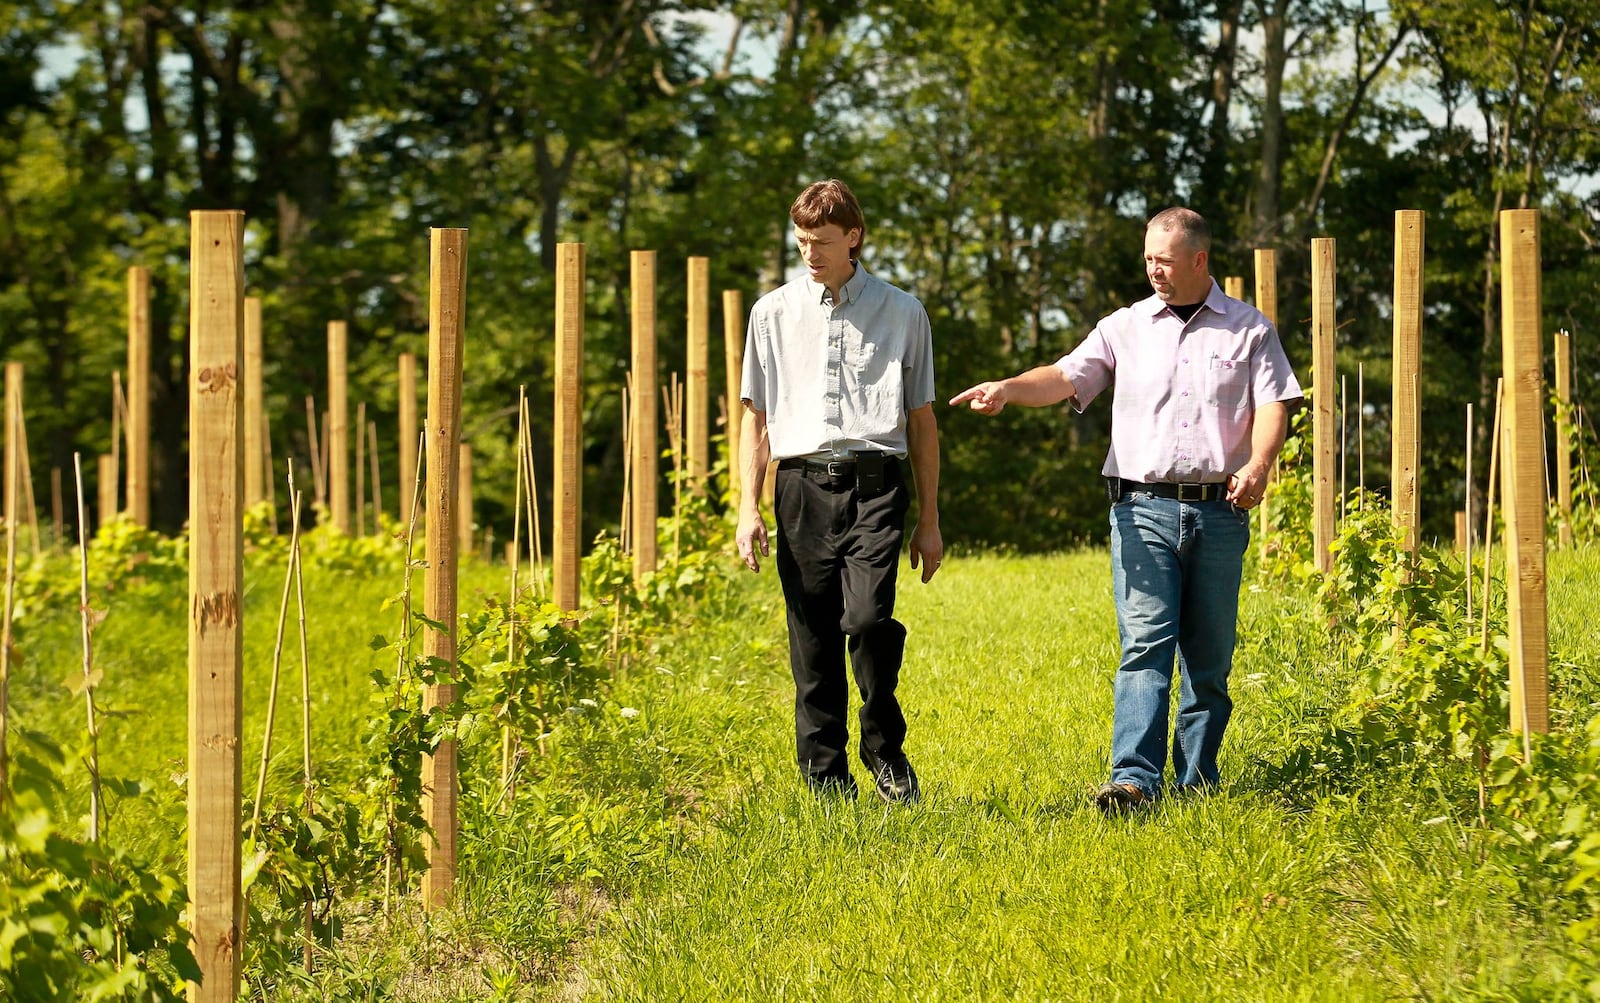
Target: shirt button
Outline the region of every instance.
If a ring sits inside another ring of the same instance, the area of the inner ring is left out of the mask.
[[[1186,428],[1189,427],[1189,423],[1186,421],[1182,423],[1182,427]]]
[[[1190,394],[1190,392],[1186,390],[1187,391],[1183,391],[1182,396],[1187,398]]]

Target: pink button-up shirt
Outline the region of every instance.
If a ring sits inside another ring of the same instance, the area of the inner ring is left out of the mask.
[[[1186,323],[1155,295],[1106,316],[1083,342],[1056,363],[1076,390],[1070,404],[1080,412],[1104,389],[1115,384],[1110,447],[1103,474],[1143,482],[1218,482],[1245,465],[1250,456],[1253,410],[1266,403],[1296,400],[1303,396],[1273,325],[1254,306],[1226,296],[1214,281],[1205,302]]]

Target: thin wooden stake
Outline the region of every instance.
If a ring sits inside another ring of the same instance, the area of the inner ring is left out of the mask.
[[[22,363],[8,362],[5,366],[5,399],[4,509],[6,540],[6,572],[3,616],[0,620],[0,807],[8,806],[10,797],[8,738],[10,664],[12,650],[15,601],[17,500],[19,488],[20,460],[16,446],[22,377]]]
[[[1573,441],[1571,423],[1572,389],[1572,352],[1570,335],[1566,330],[1556,332],[1554,341],[1556,406],[1555,417],[1556,483],[1558,521],[1558,546],[1562,549],[1571,549],[1573,545],[1572,514],[1572,457]]]
[[[1274,249],[1255,249],[1253,255],[1255,286],[1255,306],[1276,329],[1278,321],[1277,308],[1276,257]],[[1258,520],[1259,553],[1262,560],[1267,558],[1271,550],[1273,495],[1271,488],[1277,477],[1278,464],[1275,463],[1268,481],[1268,487],[1257,506]],[[769,469],[769,482],[772,473]]]
[[[557,247],[555,333],[554,450],[553,476],[552,585],[554,603],[562,610],[574,610],[579,606],[580,582],[582,467],[582,380],[585,309],[585,249],[582,243],[560,243]]]
[[[371,509],[373,513],[373,531],[375,535],[381,532],[382,493],[380,475],[380,463],[378,445],[377,425],[375,421],[369,421],[367,427],[368,454],[370,470],[371,498]]]
[[[727,457],[727,494],[730,509],[737,511],[740,476],[738,469],[739,443],[742,421],[741,385],[743,368],[744,326],[741,291],[725,289],[722,294],[724,321],[724,333],[727,424],[725,430]]]
[[[1475,427],[1472,401],[1466,403],[1466,432],[1464,462],[1464,509],[1463,514],[1466,527],[1464,554],[1465,621],[1470,631],[1473,620],[1473,593],[1472,589],[1473,575],[1473,520],[1472,501],[1474,481],[1472,464]]]
[[[355,460],[354,465],[355,487],[354,531],[356,536],[366,536],[365,523],[365,508],[366,504],[365,483],[365,449],[366,407],[364,401],[357,404],[357,416],[355,440]]]
[[[1504,407],[1504,378],[1497,378],[1489,474],[1486,489],[1482,607],[1483,616],[1480,649],[1487,652],[1489,642],[1492,571],[1492,549],[1494,525],[1494,505],[1499,482],[1497,472],[1502,444]]]
[[[685,396],[687,421],[684,448],[687,472],[695,491],[703,490],[707,472],[707,433],[709,259],[692,255],[687,260],[687,352]]]
[[[288,479],[291,513],[291,534],[289,554],[276,629],[264,730],[250,831],[252,843],[259,843],[260,821],[275,729],[276,711],[281,679],[281,665],[289,602],[299,558],[300,494],[294,487],[293,458],[288,461]]]
[[[64,540],[65,529],[64,524],[64,511],[61,472],[59,467],[51,467],[51,495],[53,536],[56,541]]]
[[[128,447],[126,509],[136,526],[149,526],[150,512],[149,462],[151,431],[151,406],[150,383],[152,368],[150,306],[150,271],[143,266],[131,266],[128,271],[128,326],[126,424]]]
[[[1319,571],[1326,573],[1332,569],[1332,553],[1330,549],[1334,535],[1333,478],[1334,429],[1333,425],[1334,391],[1336,384],[1334,343],[1337,324],[1335,309],[1335,241],[1331,238],[1313,238],[1312,243],[1312,288],[1313,426],[1314,441],[1313,470],[1314,495],[1313,514],[1314,560]]]
[[[340,533],[349,534],[352,530],[350,500],[350,450],[348,420],[348,326],[345,321],[330,321],[327,328],[328,374],[328,410],[326,428],[328,438],[326,455],[329,484],[329,504],[332,526]]]
[[[314,397],[307,394],[305,402],[308,430],[308,444],[312,472],[313,504],[319,507],[326,505],[326,466],[324,462]]]
[[[88,578],[88,540],[84,507],[83,481],[80,454],[74,452],[79,517],[80,609],[83,657],[83,680],[88,742],[88,767],[91,795],[90,842],[99,842],[104,811],[98,752],[98,726],[94,692],[97,680],[93,669],[92,638],[94,620],[90,602]]]
[[[307,813],[315,812],[315,787],[313,767],[311,727],[310,667],[305,595],[302,575],[303,562],[300,558],[298,536],[290,543],[295,555],[292,563],[298,607],[299,641],[302,670],[301,675],[303,779],[304,809]],[[314,933],[314,893],[308,891],[303,916],[303,970],[308,973],[313,972],[316,944]],[[329,911],[334,907],[330,898]]]

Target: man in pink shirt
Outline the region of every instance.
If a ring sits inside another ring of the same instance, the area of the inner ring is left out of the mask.
[[[1110,449],[1103,469],[1110,499],[1112,570],[1122,654],[1114,685],[1114,714],[1110,777],[1095,799],[1108,815],[1154,800],[1163,792],[1172,669],[1176,654],[1183,688],[1171,744],[1175,786],[1181,790],[1211,787],[1219,782],[1217,757],[1232,708],[1227,686],[1235,643],[1242,561],[1249,537],[1249,510],[1258,504],[1287,431],[1287,406],[1303,396],[1272,324],[1255,308],[1226,296],[1209,275],[1210,230],[1201,216],[1186,208],[1161,211],[1147,223],[1143,261],[1154,295],[1105,317],[1078,347],[1058,361],[1005,380],[977,384],[950,400],[985,415],[998,415],[1006,405],[1047,406],[1068,400],[1079,412],[1107,387],[1115,385]]]

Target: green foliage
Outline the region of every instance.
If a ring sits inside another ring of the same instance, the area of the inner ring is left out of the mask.
[[[129,1000],[182,1000],[184,980],[200,977],[180,920],[186,901],[181,875],[124,853],[104,842],[89,842],[68,833],[60,823],[62,753],[39,736],[21,736],[13,728],[9,795],[0,806],[0,997],[24,1001]]]

